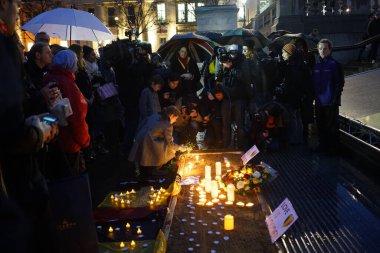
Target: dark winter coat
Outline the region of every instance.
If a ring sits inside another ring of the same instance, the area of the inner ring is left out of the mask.
[[[223,73],[223,87],[226,92],[229,96],[232,102],[238,100],[246,100],[250,98],[251,91],[250,87],[251,81],[251,71],[249,67],[249,63],[245,59],[233,65],[231,69],[225,69]]]
[[[171,159],[175,156],[175,152],[179,149],[179,146],[174,143],[172,134],[173,132],[173,126],[170,124],[169,119],[163,118],[161,114],[155,113],[154,114],[145,119],[138,127],[138,131],[135,137],[135,141],[132,147],[131,151],[129,155],[129,160],[133,162],[138,162],[142,166],[151,166],[160,167]]]
[[[172,61],[170,67],[171,71],[180,75],[187,73],[191,73],[193,75],[193,79],[191,80],[182,80],[182,87],[184,94],[188,94],[195,93],[200,88],[198,84],[199,84],[201,76],[199,69],[196,63],[193,59],[189,58],[187,66],[184,66],[176,56]]]
[[[29,116],[36,114],[40,114],[48,111],[47,105],[45,99],[40,91],[43,86],[43,78],[45,71],[36,65],[34,61],[29,61],[24,64],[25,76],[24,81],[26,92],[26,98],[24,101],[25,114]]]
[[[310,94],[312,87],[312,82],[309,69],[306,62],[302,59],[301,55],[292,55],[281,67],[281,74],[283,82],[280,87],[282,90],[279,95],[278,92],[276,96],[280,102],[289,105],[296,109],[300,108],[302,101],[306,96],[306,94]]]
[[[342,67],[340,63],[339,63],[330,56],[320,60],[314,67],[313,72],[313,76],[315,96],[315,102],[317,106],[341,106],[341,95],[343,90],[344,84],[344,75]]]

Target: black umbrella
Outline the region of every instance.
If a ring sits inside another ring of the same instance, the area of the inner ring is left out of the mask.
[[[296,44],[297,41],[301,41],[301,43],[305,43],[309,51],[315,49],[317,46],[318,41],[315,40],[312,36],[301,33],[297,33],[299,34],[285,34],[277,38],[269,44],[269,48],[272,52],[276,52],[276,54],[280,53],[282,48],[284,45],[289,43]]]
[[[171,39],[162,45],[157,51],[161,56],[165,62],[170,62],[171,58],[175,56],[176,52],[182,47],[185,46],[189,51],[189,55],[197,62],[202,62],[210,58],[213,53],[214,47],[219,45],[217,43],[204,36],[193,33],[188,33],[186,34],[178,34],[174,35]]]
[[[222,35],[222,33],[214,32],[196,32],[196,34],[206,37],[213,41],[217,42],[218,40]]]
[[[249,40],[254,41],[255,45],[255,48],[263,48],[269,44],[270,40],[268,39],[263,35],[259,32],[251,29],[239,28],[237,29],[228,31],[223,34],[218,40],[219,43],[223,45],[229,45],[234,44],[243,45],[243,41]]]
[[[277,30],[277,31],[270,33],[267,37],[268,39],[272,41],[279,37],[280,37],[286,34],[291,34],[292,32],[285,30]]]

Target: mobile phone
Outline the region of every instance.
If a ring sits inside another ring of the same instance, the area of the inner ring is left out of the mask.
[[[56,116],[51,114],[47,115],[44,115],[41,119],[42,122],[47,124],[50,125],[58,123],[58,120]]]

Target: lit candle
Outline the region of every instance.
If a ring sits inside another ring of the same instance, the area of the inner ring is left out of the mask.
[[[119,199],[116,197],[114,199],[117,203]]]
[[[211,166],[207,165],[205,167],[205,176],[206,180],[207,178],[211,178]]]
[[[203,191],[203,188],[199,186],[199,187],[196,188],[196,191],[200,192]]]
[[[112,226],[110,226],[108,231],[110,232],[108,233],[113,233],[114,230],[113,230]]]
[[[234,228],[234,218],[233,216],[228,214],[228,216],[227,214],[224,218],[224,229],[227,230],[233,230]]]
[[[110,195],[112,196],[110,197],[113,202],[114,199],[114,195]]]
[[[228,184],[227,187],[227,198],[229,202],[234,202],[235,200],[235,188],[233,184]]]
[[[224,194],[220,194],[219,197],[219,199],[223,200],[227,198],[226,197]]]
[[[213,206],[213,202],[210,202],[210,201],[206,203],[206,206]]]
[[[126,224],[126,229],[130,229],[130,227],[131,227],[129,223]]]
[[[196,159],[197,164],[199,161],[199,155],[195,155],[197,156],[195,157]]]
[[[205,198],[200,198],[199,201],[200,203],[204,203],[208,200]]]
[[[206,178],[205,183],[205,189],[206,193],[210,193],[211,191],[211,178]]]
[[[129,196],[130,194],[130,192],[128,190],[126,193],[126,196]]]
[[[249,207],[253,207],[254,205],[254,203],[250,203],[252,202],[248,203],[244,206]]]
[[[211,202],[216,203],[220,201],[218,200],[220,199],[216,198],[211,200],[213,201]]]
[[[120,244],[120,248],[124,248],[125,246],[125,245],[122,241]]]
[[[121,204],[124,204],[125,203],[123,198],[122,200],[121,198]]]
[[[126,200],[126,204],[129,205],[131,204],[131,201],[130,200]]]
[[[225,205],[229,206],[233,204],[234,203],[230,201],[226,201],[228,202],[225,202]]]
[[[237,202],[236,205],[240,207],[244,207],[246,205],[242,202]]]
[[[139,234],[137,235],[142,234],[142,230],[139,228],[138,227],[137,234]]]
[[[212,180],[211,183],[211,195],[213,199],[219,198],[218,197],[218,182],[216,180]]]
[[[230,162],[227,161],[226,164],[226,168],[229,169],[230,167]]]
[[[130,244],[131,248],[134,248],[136,245],[135,241],[133,239]]]
[[[215,165],[216,173],[216,177],[221,176],[221,162],[216,162]]]
[[[153,194],[154,191],[154,188],[155,187],[151,186],[150,189],[150,190]]]
[[[166,190],[161,187],[160,189],[160,193],[164,193]]]
[[[136,193],[134,189],[132,189],[130,193],[133,194],[135,194]]]
[[[149,206],[150,204],[151,206],[155,204],[154,203],[153,200],[150,200],[149,202]]]
[[[205,203],[203,202],[198,202],[197,205],[200,206],[204,206]]]

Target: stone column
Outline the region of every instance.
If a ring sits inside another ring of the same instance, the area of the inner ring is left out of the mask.
[[[223,33],[223,32],[237,28],[237,18],[238,8],[234,5],[220,5],[216,6],[206,6],[198,7],[195,9],[197,24],[197,31],[208,31],[219,32]]]

